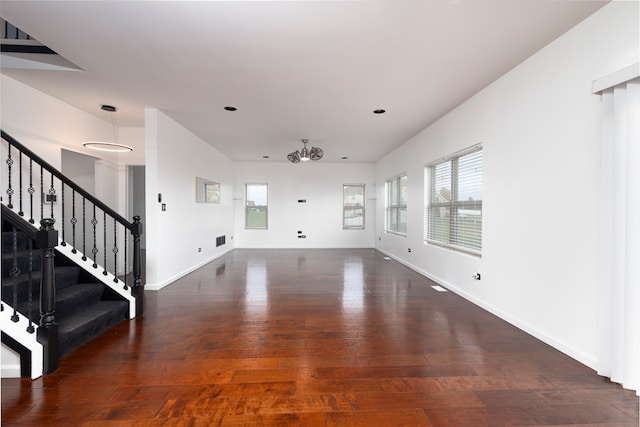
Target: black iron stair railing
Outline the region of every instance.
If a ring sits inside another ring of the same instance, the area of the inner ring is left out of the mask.
[[[125,291],[130,286],[132,295],[135,299],[135,308],[136,316],[142,315],[144,310],[143,294],[144,288],[141,277],[141,254],[140,239],[143,231],[143,227],[139,216],[135,216],[131,222],[64,175],[54,167],[2,130],[3,153],[6,157],[6,171],[3,175],[6,180],[6,206],[32,224],[45,219],[53,219],[60,234],[60,246],[70,245],[72,253],[81,253],[84,261],[91,262],[91,268],[97,270],[102,267],[102,275],[106,276],[113,275],[113,284],[121,283]]]
[[[3,245],[7,245],[10,249],[6,251],[11,254],[11,259],[7,267],[10,266],[8,276],[11,288],[11,300],[13,308],[11,319],[14,323],[18,321],[18,279],[22,274],[27,274],[28,278],[27,283],[28,288],[26,292],[30,297],[27,311],[28,323],[27,332],[32,333],[35,331],[34,325],[34,320],[31,316],[33,302],[31,297],[33,293],[34,252],[33,243],[37,238],[37,230],[33,228],[22,227],[19,216],[9,209],[2,205],[2,212],[3,220],[11,225],[11,229],[7,230],[11,236],[9,241],[3,240]],[[19,254],[21,249],[25,249],[28,253],[28,262],[20,264],[19,259]],[[20,232],[26,236],[27,247],[23,248],[19,243]],[[4,304],[1,305],[4,312]]]
[[[26,309],[22,314],[28,318],[28,326],[25,331],[31,334],[36,332],[34,324],[38,325],[36,339],[43,347],[43,373],[50,373],[56,370],[59,364],[58,339],[58,327],[55,316],[54,248],[58,243],[58,233],[53,227],[55,220],[47,218],[41,220],[41,226],[39,230],[24,225],[23,219],[9,208],[3,205],[2,210],[4,226],[10,224],[10,242],[11,250],[6,251],[11,257],[9,277],[11,288],[11,296],[13,311],[11,318],[11,322],[18,322],[18,294],[26,292],[18,287],[19,277],[27,275],[26,288],[28,303]],[[39,321],[32,318],[34,272],[39,272],[39,309],[40,317]],[[25,245],[28,256],[28,263],[19,263],[19,255]],[[27,369],[22,371],[22,376],[30,376],[30,361]],[[5,304],[1,302],[3,311]],[[22,359],[21,366],[26,363]],[[35,241],[36,252],[33,247]]]

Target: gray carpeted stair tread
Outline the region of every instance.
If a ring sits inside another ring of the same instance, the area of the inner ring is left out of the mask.
[[[102,301],[91,306],[82,308],[59,322],[59,347],[61,356],[69,352],[99,335],[116,324],[128,318],[128,303],[125,301]]]
[[[93,305],[99,302],[104,292],[103,284],[95,283],[82,283],[64,288],[60,290],[56,290],[56,306],[55,315],[57,322],[80,308]],[[39,298],[34,298],[32,304],[31,315],[33,320],[39,320],[40,316],[39,309]],[[18,310],[22,313],[27,313],[28,309],[28,302],[24,301],[18,305]]]
[[[55,266],[55,282],[56,292],[78,282],[81,268],[75,266]],[[29,276],[27,271],[14,278],[17,282],[18,296],[19,301],[26,300],[28,295],[28,284]],[[13,287],[14,279],[3,277],[2,286],[2,300],[12,303]],[[39,292],[41,271],[32,271],[32,291],[36,296]]]

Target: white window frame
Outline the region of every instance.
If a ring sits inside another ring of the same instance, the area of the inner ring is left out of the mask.
[[[365,229],[365,184],[343,184],[343,229],[347,230],[352,229]],[[356,202],[361,206],[348,204],[347,197],[349,188],[361,188],[362,203]],[[349,220],[355,217],[361,217],[361,224],[354,225],[349,223]]]
[[[407,175],[404,173],[389,179],[385,181],[385,211],[386,215],[385,222],[385,232],[402,236],[406,236],[407,232],[406,227],[407,210],[406,195],[403,200],[401,188],[402,188],[401,182],[405,179],[405,189],[407,184]],[[403,230],[401,226],[402,223],[401,218],[405,218],[405,226]]]
[[[426,165],[424,173],[425,177],[424,236],[425,243],[471,254],[477,256],[481,256],[482,250],[482,225],[483,157],[482,144],[477,144]],[[436,167],[441,166],[445,167],[450,166],[449,184],[448,189],[450,193],[448,197],[436,194]],[[464,160],[476,158],[475,166],[480,168],[479,177],[471,173],[462,176],[458,166],[461,158]],[[460,192],[470,192],[479,193],[479,197],[460,200]],[[437,226],[436,219],[438,215],[448,221],[446,228]],[[461,190],[460,185],[461,178],[469,183],[467,188]],[[475,212],[471,215],[465,215],[459,213],[462,211]],[[438,238],[444,234],[448,236]]]
[[[268,229],[268,183],[245,183],[245,229],[260,230],[264,230]],[[264,186],[266,189],[266,196],[264,205],[257,205],[248,199],[248,190],[249,186]],[[264,226],[249,226],[249,216],[250,212],[262,209],[265,211],[265,222]]]

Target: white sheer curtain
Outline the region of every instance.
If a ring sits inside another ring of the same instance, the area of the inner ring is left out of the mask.
[[[602,263],[599,280],[600,287],[598,312],[599,316],[598,373],[605,376],[640,395],[640,94],[640,65],[636,64],[613,75],[594,82],[594,92],[602,95],[602,169],[600,195],[601,206],[600,255]]]

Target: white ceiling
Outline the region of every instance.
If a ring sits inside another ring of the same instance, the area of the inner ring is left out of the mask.
[[[324,149],[324,161],[374,162],[603,6],[605,1],[528,0],[316,1],[0,1],[0,16],[76,64],[82,71],[42,70],[10,67],[5,58],[2,65],[5,74],[103,119],[100,104],[110,104],[119,108],[114,118],[118,126],[144,126],[144,109],[154,106],[236,161],[286,161],[286,154],[302,147],[301,138]],[[386,114],[374,115],[373,109],[386,109]],[[228,113],[223,107],[231,105],[239,109]]]

